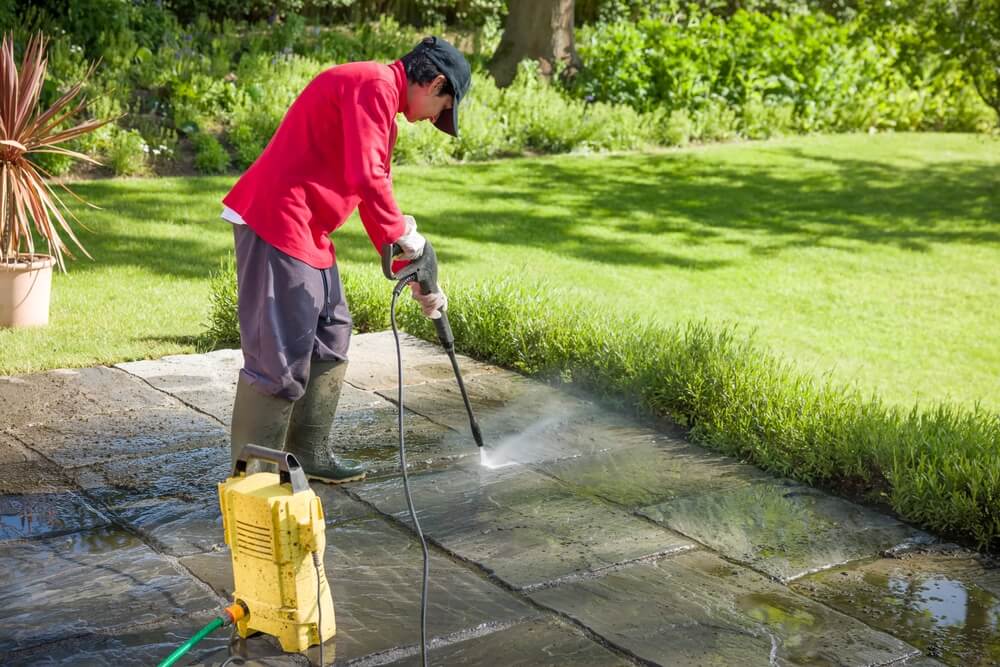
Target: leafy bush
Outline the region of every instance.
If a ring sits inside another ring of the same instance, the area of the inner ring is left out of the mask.
[[[714,328],[704,321],[665,329],[636,320],[624,321],[557,292],[513,281],[448,286],[449,317],[461,352],[553,382],[570,382],[622,408],[671,419],[687,429],[690,439],[785,476],[832,488],[865,489],[877,498],[887,498],[902,517],[944,534],[966,539],[984,548],[1000,545],[1000,415],[945,405],[908,412],[885,406],[876,398],[802,374],[729,327]],[[374,266],[349,266],[342,273],[356,327],[363,331],[384,329],[388,324],[390,287]],[[233,341],[235,274],[231,267],[214,278],[210,339]],[[397,313],[401,328],[429,340],[437,340],[433,327],[406,298]]]
[[[695,132],[695,126],[688,112],[682,108],[665,114],[661,112],[657,116],[657,137],[660,143],[670,146],[687,146]]]
[[[410,123],[401,119],[398,124],[398,134],[397,143],[392,156],[395,163],[402,164],[442,164],[451,160],[453,145],[453,140],[447,135],[438,130],[431,124],[426,122]],[[463,116],[460,126],[460,132],[465,132]]]
[[[242,60],[236,74],[239,85],[233,110],[228,118],[229,136],[235,150],[237,166],[244,169],[258,157],[275,132],[289,106],[312,78],[322,70],[322,64],[315,60],[296,55],[277,57],[270,57],[265,54],[256,54]]]
[[[149,148],[138,131],[121,129],[113,126],[110,137],[104,145],[104,162],[111,168],[115,175],[125,176],[145,174],[148,169]]]
[[[648,111],[662,106],[667,112],[683,109],[695,114],[710,106],[734,110],[742,135],[761,138],[791,131],[846,130],[875,128],[976,130],[991,118],[983,102],[975,103],[967,93],[974,90],[957,61],[939,53],[925,52],[905,68],[899,65],[899,45],[909,38],[907,33],[886,28],[875,35],[867,33],[860,21],[841,22],[823,13],[770,14],[740,10],[727,19],[698,9],[692,5],[669,16],[597,25],[581,29],[578,44],[585,68],[572,84],[573,93]],[[708,123],[705,136],[726,134]]]
[[[723,102],[716,100],[710,100],[703,106],[695,111],[693,122],[695,130],[692,136],[702,141],[724,141],[734,138],[738,132],[738,124],[736,111]]]
[[[194,166],[198,172],[208,174],[216,174],[225,173],[230,165],[230,157],[227,151],[217,139],[208,133],[196,133],[191,140],[195,150]]]

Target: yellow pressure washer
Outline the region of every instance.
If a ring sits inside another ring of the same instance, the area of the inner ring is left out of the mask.
[[[326,544],[324,515],[321,502],[309,486],[303,469],[292,454],[253,445],[245,445],[235,464],[233,475],[218,485],[225,540],[231,551],[234,580],[233,604],[160,663],[158,667],[171,667],[196,644],[216,629],[235,623],[237,632],[243,639],[258,631],[276,637],[285,652],[301,652],[316,644],[320,646],[320,665],[324,664],[323,642],[335,636],[336,626],[332,596],[322,562]],[[269,461],[277,465],[278,471],[247,474],[248,462],[255,459]]]
[[[309,486],[304,471],[292,454],[247,444],[240,454],[231,477],[219,484],[219,496],[226,544],[231,550],[234,581],[234,600],[244,604],[250,613],[235,623],[241,638],[259,631],[276,637],[285,652],[299,652],[333,637],[336,629],[333,601],[322,561],[326,544],[324,516],[321,502]],[[247,476],[247,463],[255,458],[277,463],[279,473],[259,472]]]

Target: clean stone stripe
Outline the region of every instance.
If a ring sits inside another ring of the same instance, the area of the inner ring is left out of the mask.
[[[573,583],[586,580],[602,578],[608,574],[620,571],[636,565],[654,563],[666,558],[691,551],[704,548],[697,544],[691,544],[664,550],[659,552],[612,564],[602,568],[579,572],[575,572],[547,581],[529,585],[515,589],[523,593],[528,594],[569,583]]]
[[[485,623],[475,627],[459,630],[442,636],[431,638],[428,642],[428,651],[439,648],[490,635],[533,621],[535,617],[523,617],[523,618],[499,622]],[[421,648],[419,644],[412,644],[402,647],[397,647],[351,660],[346,663],[352,667],[377,667],[395,662],[401,659],[421,654]]]

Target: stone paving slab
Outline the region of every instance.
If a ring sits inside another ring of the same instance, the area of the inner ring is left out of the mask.
[[[476,465],[411,476],[410,488],[424,534],[451,552],[486,568],[514,589],[538,586],[569,575],[600,570],[623,562],[691,548],[693,543],[682,537],[592,498],[574,495],[564,485],[518,466],[490,472]],[[408,525],[410,521],[399,477],[354,488],[351,492]]]
[[[217,615],[213,612],[196,614],[166,623],[141,625],[72,636],[28,649],[7,654],[0,653],[0,662],[7,667],[117,667],[128,665],[156,665]],[[180,664],[219,666],[227,653],[228,634],[221,630],[208,636],[187,654]]]
[[[135,459],[121,460],[92,466],[74,471],[78,484],[91,496],[115,512],[117,517],[133,529],[157,542],[168,553],[179,556],[222,548],[224,541],[218,497],[218,483],[227,478],[231,458],[228,448],[213,447]],[[328,525],[368,515],[372,512],[362,504],[349,498],[343,491],[324,484],[312,484],[323,501]]]
[[[758,664],[876,664],[939,665],[902,641],[913,636],[906,613],[873,615],[867,607],[923,600],[925,617],[942,604],[955,608],[961,596],[930,575],[962,581],[971,618],[994,612],[983,596],[996,594],[993,578],[980,576],[969,584],[954,572],[913,572],[877,602],[863,603],[870,558],[884,552],[909,557],[894,546],[930,538],[891,519],[678,441],[675,431],[608,412],[597,404],[495,367],[460,359],[493,462],[516,461],[521,464],[494,470],[481,467],[448,358],[435,346],[404,336],[408,410],[406,421],[414,499],[433,546],[430,619],[434,653],[454,664],[614,664],[630,653],[629,664]],[[237,350],[0,380],[0,413],[7,425],[0,444],[0,664],[41,664],[114,664],[155,662],[162,632],[170,649],[191,634],[190,620],[211,617],[220,601],[203,581],[224,594],[231,581],[229,554],[222,541],[215,484],[229,473],[228,423],[240,358]],[[395,393],[395,354],[389,333],[356,337],[349,374],[331,440],[336,451],[368,461],[375,479],[345,487],[312,485],[325,503],[329,568],[341,631],[332,648],[337,664],[411,663],[418,654],[420,548],[411,531],[398,474]],[[260,636],[235,647],[259,664],[305,664],[304,656],[277,656],[274,641]],[[988,652],[949,653],[936,628],[923,646],[952,666]],[[845,577],[858,576],[861,583],[843,587],[807,572],[855,560]],[[962,629],[991,650],[1000,630],[986,622]],[[219,665],[231,650],[215,639],[196,664]],[[167,598],[168,616],[150,617],[149,599]],[[51,634],[35,634],[53,607],[59,607]],[[943,623],[942,636],[962,643],[956,624]],[[899,640],[862,624],[871,616]]]
[[[37,493],[7,494],[0,496],[0,542],[11,540],[41,537],[108,525],[107,519],[93,508],[83,497],[71,491]]]
[[[24,376],[0,376],[0,411],[7,424],[31,425],[131,409],[168,408],[179,404],[176,400],[149,387],[141,380],[119,370],[105,367],[65,369]]]
[[[333,423],[330,440],[332,450],[345,457],[359,459],[365,462],[371,476],[399,473],[398,442],[398,407],[377,394],[345,385],[338,413]],[[458,438],[452,437],[448,427],[433,422],[407,410],[404,414],[404,433],[408,456],[408,468],[416,470],[445,465],[464,456],[477,453]]]
[[[351,345],[350,358],[346,381],[360,388],[370,390],[382,390],[395,389],[398,383],[396,351],[392,331],[385,331],[353,337]],[[405,386],[441,381],[455,381],[454,371],[448,357],[441,347],[406,334],[401,334],[401,345]],[[459,366],[464,379],[499,371],[497,367],[474,360],[464,356],[458,356]]]
[[[663,503],[680,497],[747,486],[766,478],[760,470],[727,457],[681,442],[662,439],[628,446],[615,446],[597,454],[539,462],[532,466],[566,483],[579,492],[595,495],[620,505],[634,509]]]
[[[114,459],[162,453],[166,451],[190,450],[210,446],[228,446],[228,432],[214,420],[178,403],[179,407],[136,409],[51,422],[40,426],[13,425],[8,431],[21,441],[65,468],[74,468]]]
[[[706,551],[698,550],[617,571],[602,577],[588,578],[531,593],[532,599],[587,626],[615,646],[628,651],[651,664],[675,667],[699,666],[842,665],[884,665],[919,653],[913,647],[794,593],[783,586],[745,568],[735,566]]]
[[[218,600],[177,567],[133,536],[117,528],[104,528],[65,536],[0,544],[0,616],[0,653],[22,649],[76,635],[91,635],[120,626],[124,627],[218,609]]]
[[[396,474],[399,470],[397,442],[397,407],[365,387],[378,385],[377,380],[385,375],[378,359],[369,358],[369,353],[384,346],[384,341],[374,344],[368,340],[371,336],[356,337],[352,357],[357,357],[359,369],[350,376],[359,385],[345,384],[340,399],[337,416],[331,431],[331,448],[340,455],[363,460],[369,467],[369,475]],[[203,355],[183,355],[119,364],[117,368],[137,375],[154,387],[213,417],[226,426],[230,423],[238,373],[243,364],[240,350],[220,350]],[[469,453],[467,448],[442,442],[449,429],[408,411],[404,426],[410,456],[409,463],[415,470],[446,463]],[[404,360],[409,376],[406,381],[427,381],[428,373],[432,375],[439,362],[426,362],[429,344],[407,336],[404,345],[409,354]],[[483,372],[475,362],[469,362],[470,370]],[[385,339],[382,334],[374,334],[375,338]],[[395,368],[394,350],[391,364]],[[391,385],[395,385],[395,371]],[[450,374],[450,363],[445,359]]]
[[[777,479],[771,479],[745,486],[686,496],[641,509],[641,514],[705,545],[734,560],[745,563],[782,581],[789,581],[809,573],[854,560],[869,558],[900,545],[932,542],[930,536],[890,517],[808,487]]]
[[[501,663],[507,667],[563,667],[570,665],[596,667],[628,667],[632,663],[584,636],[577,630],[557,621],[535,620],[483,635],[428,650],[428,662],[437,665],[489,665]],[[421,663],[421,655],[417,653],[387,664],[403,667],[418,667]]]
[[[0,541],[51,535],[107,525],[107,519],[79,494],[69,480],[49,463],[8,436],[0,434],[0,517]]]
[[[987,561],[979,555],[957,548],[905,554],[898,558],[883,558],[832,569],[800,580],[793,584],[794,590],[903,639],[947,664],[966,667],[983,667],[1000,664],[1000,565]]]
[[[213,416],[221,422],[227,424],[231,422],[233,402],[239,371],[244,363],[241,351],[226,349],[198,355],[174,355],[155,360],[146,360],[116,364],[117,368],[140,378],[156,389],[170,394],[185,403]]]
[[[337,663],[419,642],[419,603],[422,560],[420,546],[415,537],[387,524],[383,519],[367,519],[335,525],[327,530],[328,547],[324,563],[333,594],[338,631],[335,640],[326,644],[326,654],[336,657]],[[488,623],[512,622],[537,616],[537,611],[464,567],[432,553],[428,608],[428,637],[444,636]],[[226,551],[183,558],[180,563],[227,598],[232,595],[231,555]],[[314,658],[319,654],[313,649],[309,654]]]

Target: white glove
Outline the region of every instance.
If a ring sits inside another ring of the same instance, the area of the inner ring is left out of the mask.
[[[425,238],[417,231],[417,227],[414,217],[407,215],[403,216],[406,225],[404,234],[395,242],[403,251],[403,258],[409,260],[413,260],[417,259],[422,255],[426,242]]]
[[[418,302],[423,313],[427,317],[431,319],[439,319],[441,315],[440,311],[447,308],[447,298],[442,291],[435,292],[428,294],[423,294],[418,283],[412,282],[409,284],[411,291],[412,298]]]

